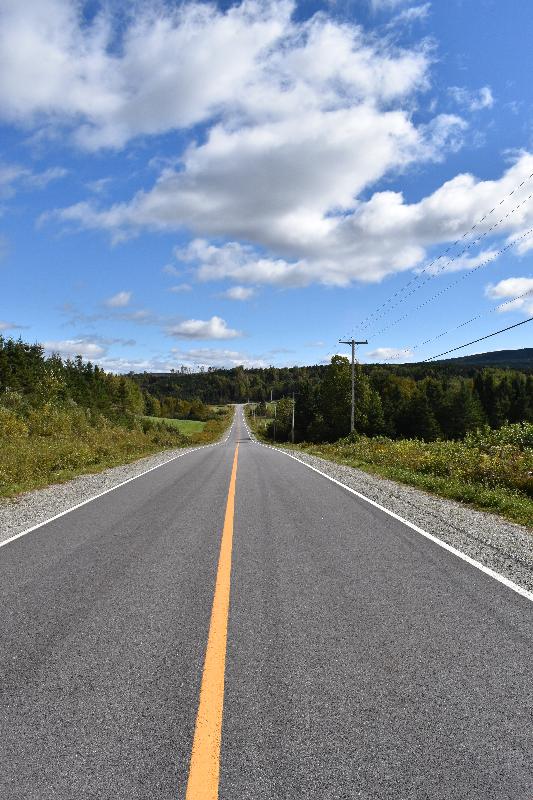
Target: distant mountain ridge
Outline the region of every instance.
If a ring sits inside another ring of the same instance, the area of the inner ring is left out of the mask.
[[[507,367],[517,369],[533,369],[533,347],[507,350],[494,351],[443,360],[432,363],[439,364],[451,364],[459,366],[477,366],[479,367],[488,366],[503,368]]]

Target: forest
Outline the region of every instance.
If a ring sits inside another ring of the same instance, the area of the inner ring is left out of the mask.
[[[419,364],[395,366],[356,365],[355,428],[361,434],[394,438],[417,438],[429,441],[440,439],[460,439],[470,432],[486,426],[496,429],[507,423],[533,422],[533,371],[469,365],[448,364]],[[351,371],[349,360],[342,356],[334,356],[330,364],[307,367],[248,369],[241,367],[192,373],[186,372],[163,375],[143,374],[130,376],[142,390],[148,404],[154,399],[164,409],[184,401],[197,403],[248,402],[262,403],[272,398],[277,402],[277,439],[289,439],[292,414],[291,397],[295,396],[295,432],[297,441],[334,441],[350,433]]]

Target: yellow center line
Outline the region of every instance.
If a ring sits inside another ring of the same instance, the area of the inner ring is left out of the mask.
[[[234,456],[221,543],[212,611],[200,693],[200,697],[194,736],[186,795],[186,800],[217,800],[219,783],[221,736],[223,709],[225,669],[230,590],[235,492],[239,447],[237,443]]]

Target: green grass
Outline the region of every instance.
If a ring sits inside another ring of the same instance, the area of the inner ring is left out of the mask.
[[[183,436],[187,437],[189,444],[206,444],[215,442],[220,438],[231,422],[233,418],[234,410],[232,406],[209,406],[209,410],[216,413],[215,417],[204,422],[192,420],[180,420],[167,418],[151,417],[143,417],[144,424],[152,425],[165,428],[169,428],[178,432]]]
[[[155,422],[162,423],[167,426],[179,430],[182,434],[187,435],[195,433],[202,432],[206,426],[206,422],[191,420],[183,420],[168,418],[163,418],[147,416],[144,416],[143,419]]]

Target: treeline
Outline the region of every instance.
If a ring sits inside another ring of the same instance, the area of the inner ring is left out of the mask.
[[[355,378],[355,429],[358,434],[403,439],[419,438],[425,441],[463,439],[468,433],[488,426],[497,429],[508,423],[533,422],[533,375],[509,370],[483,369],[468,377],[432,371],[424,376],[409,377],[381,367],[366,371],[358,365]],[[304,382],[295,393],[295,437],[297,441],[336,441],[350,432],[351,397],[351,368],[347,357],[334,356],[321,382]],[[285,398],[277,404],[276,416],[267,430],[280,441],[289,438],[292,424],[292,400]]]
[[[162,403],[167,398],[173,397],[189,401],[197,399],[207,404],[244,403],[249,399],[256,402],[270,398],[271,390],[275,399],[291,394],[304,382],[309,381],[314,384],[320,382],[326,373],[327,366],[318,366],[281,368],[272,367],[247,369],[243,367],[211,369],[201,372],[178,372],[166,374],[143,373],[129,375],[145,392],[157,398]]]
[[[443,364],[418,364],[393,366],[365,365],[357,367],[355,425],[357,432],[371,436],[380,435],[392,438],[451,439],[461,439],[468,433],[486,425],[496,429],[507,423],[533,421],[533,372],[460,365],[448,362]],[[330,364],[305,367],[250,369],[241,367],[196,373],[179,373],[163,375],[144,374],[131,376],[145,392],[157,398],[162,406],[171,399],[175,402],[197,398],[209,403],[270,401],[271,393],[274,400],[279,401],[276,422],[278,439],[289,438],[292,415],[291,398],[294,392],[296,400],[295,419],[296,439],[300,441],[334,441],[346,435],[350,430],[351,373],[348,359],[336,355]]]
[[[81,473],[91,472],[137,459],[168,447],[179,447],[190,444],[191,440],[163,422],[154,423],[144,418],[145,398],[138,384],[127,377],[111,375],[79,358],[63,361],[57,356],[46,357],[42,346],[0,338],[0,496],[9,496],[70,478]]]
[[[145,398],[137,382],[128,377],[109,374],[97,366],[84,362],[80,356],[72,360],[68,359],[64,361],[57,355],[46,357],[43,346],[0,337],[0,394],[8,391],[21,395],[27,403],[37,406],[47,402],[63,404],[73,403],[79,406],[99,412],[111,419],[124,421],[136,415],[145,413]]]
[[[161,393],[160,397],[151,394],[141,387],[140,383],[128,376],[111,374],[90,362],[84,362],[81,356],[64,360],[56,355],[46,356],[43,347],[38,344],[29,344],[20,340],[6,339],[0,336],[0,393],[10,390],[23,396],[28,403],[35,405],[50,402],[66,404],[70,402],[82,407],[102,414],[109,418],[124,424],[141,415],[206,421],[214,415],[200,399],[184,400],[175,393]]]

